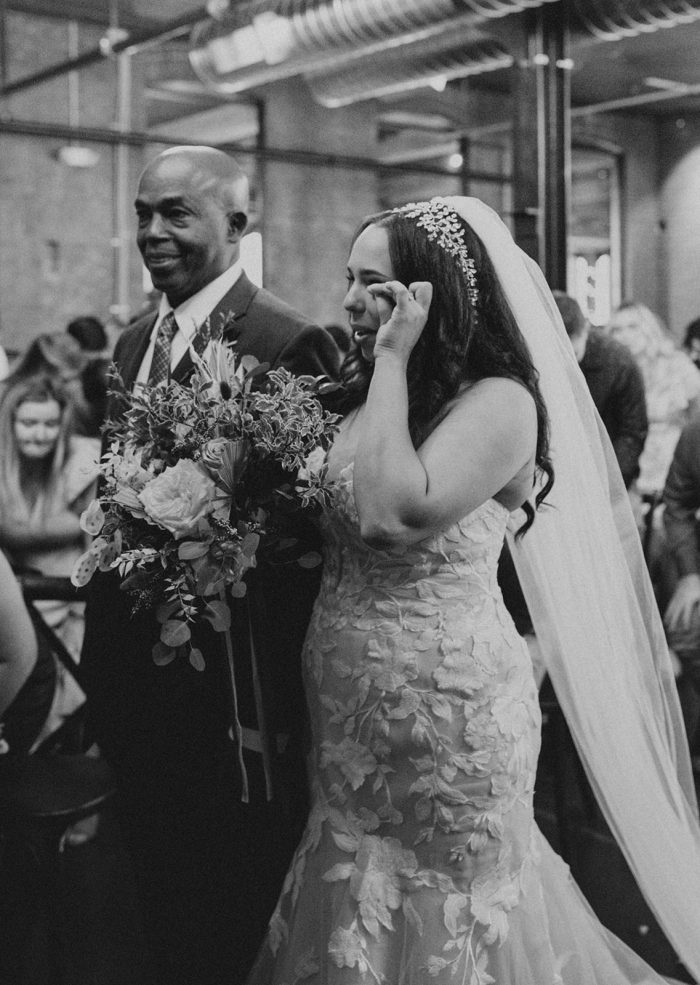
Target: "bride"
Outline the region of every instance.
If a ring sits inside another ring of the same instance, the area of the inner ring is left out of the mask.
[[[313,808],[248,985],[419,985],[614,985],[661,982],[662,978],[597,922],[567,870],[535,826],[532,798],[540,735],[538,698],[528,652],[506,611],[495,580],[498,555],[507,534],[552,679],[591,781],[642,891],[687,969],[700,976],[700,839],[687,749],[667,653],[623,484],[544,279],[491,210],[473,198],[437,198],[366,218],[356,235],[348,263],[347,308],[360,355],[347,375],[348,411],[327,460],[335,497],[324,517],[325,559],[322,585],[307,637],[303,665],[312,729]]]

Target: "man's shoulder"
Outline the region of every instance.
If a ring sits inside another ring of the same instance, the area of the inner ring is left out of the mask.
[[[619,365],[637,365],[633,355],[627,347],[607,334],[603,329],[598,328],[591,330],[588,340],[587,346],[591,347],[592,351],[597,355],[604,360],[613,362]]]
[[[637,384],[643,387],[643,380],[640,368],[634,356],[626,346],[609,336],[601,329],[595,329],[590,332],[581,368],[583,372],[598,372],[610,379],[624,380],[630,385]]]
[[[307,327],[313,327],[315,323],[307,316],[297,310],[267,289],[260,287],[255,293],[251,301],[249,312],[251,316],[260,314],[264,312],[265,317],[278,323],[280,327],[286,327],[290,331],[297,331]]]

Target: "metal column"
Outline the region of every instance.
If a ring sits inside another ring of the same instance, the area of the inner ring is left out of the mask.
[[[524,56],[517,65],[514,119],[514,150],[513,201],[516,240],[541,266],[552,289],[566,290],[567,254],[567,239],[569,223],[571,170],[569,31],[565,3],[547,4],[531,12],[525,19]]]

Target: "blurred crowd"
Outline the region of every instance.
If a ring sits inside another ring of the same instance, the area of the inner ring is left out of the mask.
[[[68,578],[76,558],[84,551],[87,535],[80,529],[80,515],[95,494],[102,430],[106,412],[112,347],[105,324],[92,315],[72,319],[63,331],[39,333],[15,359],[0,358],[0,543],[3,554],[3,599],[13,598],[7,583],[9,574]],[[28,659],[23,647],[0,653],[0,735],[5,751],[28,751],[36,747],[86,700],[77,682],[55,655],[52,661],[38,644],[33,659]],[[77,663],[80,659],[83,631],[83,602],[69,599],[41,599],[33,602],[30,615],[50,629]]]

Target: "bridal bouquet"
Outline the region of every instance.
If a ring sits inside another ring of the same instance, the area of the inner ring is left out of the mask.
[[[213,340],[202,359],[193,352],[194,373],[188,387],[174,381],[119,393],[126,408],[120,421],[111,428],[111,444],[101,463],[102,491],[81,516],[81,527],[95,539],[76,563],[70,580],[77,586],[85,586],[96,570],[118,569],[124,590],[133,594],[135,611],[154,607],[161,629],[152,657],[160,666],[185,653],[196,670],[204,668],[204,657],[191,638],[193,625],[205,619],[230,642],[227,596],[240,597],[246,594],[245,573],[256,564],[259,553],[278,551],[310,568],[320,560],[317,555],[301,552],[293,537],[286,536],[284,520],[290,513],[326,499],[325,464],[313,470],[307,462],[327,448],[336,429],[336,416],[324,411],[319,400],[321,381],[311,377],[295,377],[283,368],[270,371],[251,356],[238,357],[222,340]]]

